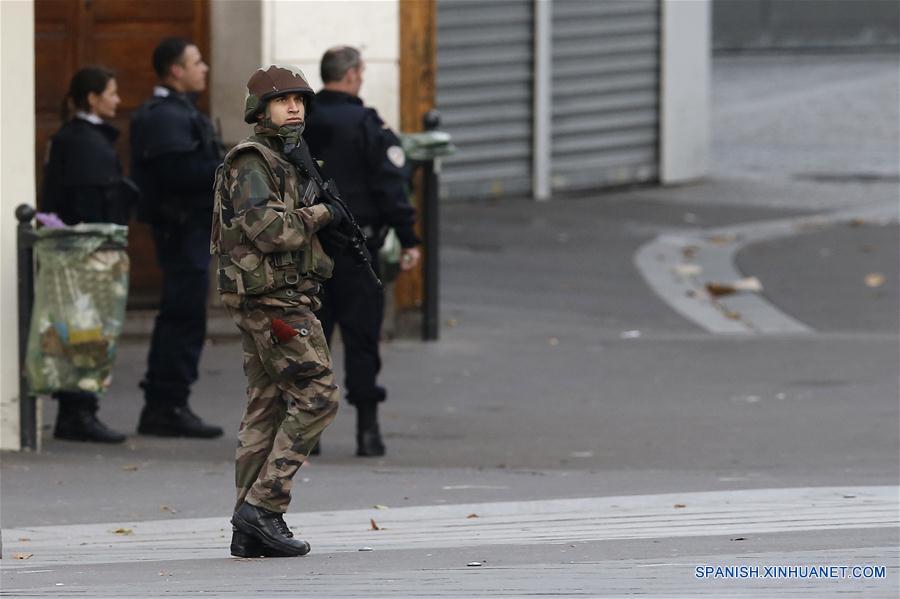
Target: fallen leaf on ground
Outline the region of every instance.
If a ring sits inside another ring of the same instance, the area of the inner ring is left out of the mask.
[[[737,290],[731,283],[709,282],[705,286],[709,294],[715,297],[719,297],[733,294],[737,292]]]
[[[475,513],[471,513],[465,518],[470,519],[479,518],[479,516]]]
[[[28,542],[31,540],[30,538],[22,537],[17,540],[20,542]]]
[[[169,513],[173,513],[173,514],[178,512],[178,510],[171,507],[167,505],[161,505],[160,507],[160,511]]]
[[[131,472],[139,470],[139,466],[135,464],[129,464],[127,465],[123,465],[122,468],[123,471],[129,471]]]
[[[371,530],[377,531],[382,529],[378,526],[378,525],[374,519],[370,519],[370,524]]]
[[[686,259],[692,259],[695,255],[698,250],[698,246],[685,246],[682,250],[682,254]]]
[[[741,320],[742,318],[741,314],[739,312],[733,311],[724,311],[724,316],[732,320]]]
[[[733,283],[733,287],[738,291],[755,292],[761,292],[763,288],[761,281],[756,277],[750,276],[752,277],[746,277],[738,280]]]
[[[451,318],[446,320],[446,324],[447,326],[452,328],[457,326],[459,322],[455,319]]]
[[[734,242],[738,240],[738,235],[725,235],[719,234],[717,235],[713,235],[707,238],[707,241],[715,245],[726,245]]]
[[[374,504],[374,509],[382,510],[386,510],[389,509],[388,506],[380,504],[376,504],[375,506]]]
[[[681,503],[674,505],[674,508],[684,508],[688,507],[684,504],[679,504]]]
[[[852,227],[858,227],[862,226],[866,224],[865,220],[861,218],[854,218],[849,221],[849,225]]]
[[[112,531],[114,534],[123,535],[131,535],[133,534],[133,530],[129,528],[118,528]]]
[[[24,560],[30,559],[35,554],[31,553],[20,553],[22,552],[13,554],[13,558],[15,559]]]
[[[865,283],[868,287],[873,288],[881,287],[885,282],[885,276],[880,273],[869,273],[865,278]]]

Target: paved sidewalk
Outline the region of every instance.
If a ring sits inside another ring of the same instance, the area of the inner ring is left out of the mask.
[[[759,490],[389,508],[303,514],[302,536],[312,542],[315,552],[300,560],[234,560],[223,551],[231,530],[222,518],[164,520],[7,529],[9,551],[23,559],[3,564],[3,594],[10,596],[114,596],[145,597],[205,594],[242,597],[291,593],[293,577],[303,593],[318,596],[452,596],[469,595],[513,596],[551,593],[556,596],[629,594],[639,580],[643,596],[667,596],[680,593],[745,596],[766,591],[824,597],[833,593],[864,593],[866,597],[894,597],[898,579],[896,535],[878,532],[899,526],[898,487],[841,487],[837,488]],[[733,546],[747,541],[747,549],[727,555],[673,555],[666,559],[595,559],[608,541],[696,539],[705,537],[728,539]],[[757,551],[754,545],[767,534],[844,530],[861,540],[887,544],[839,551]],[[697,577],[697,567],[724,567],[746,565],[772,569],[771,577],[740,581],[736,576],[707,580]],[[219,576],[223,561],[289,568],[278,580],[246,579],[239,571],[250,572],[245,565]],[[787,571],[790,566],[828,568],[834,578],[822,581]],[[346,561],[345,555],[355,563],[352,577],[329,569],[329,560]],[[520,546],[546,555],[537,562],[516,550]],[[853,567],[877,568],[870,577],[853,577]],[[315,573],[322,567],[333,571],[328,577]],[[778,566],[786,569],[780,580],[776,575]],[[86,578],[86,570],[102,574]]]

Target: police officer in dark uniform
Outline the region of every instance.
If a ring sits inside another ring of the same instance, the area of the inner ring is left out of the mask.
[[[408,201],[405,155],[396,136],[384,123],[375,110],[364,106],[359,94],[364,67],[359,51],[352,47],[342,46],[327,50],[321,61],[321,77],[325,87],[317,94],[306,123],[304,135],[315,158],[324,162],[323,170],[326,177],[334,178],[344,200],[368,238],[374,266],[377,270],[377,253],[390,226],[394,229],[402,246],[401,269],[412,269],[419,260],[418,239],[414,231],[415,211]],[[386,399],[386,390],[375,382],[381,367],[379,346],[384,306],[384,293],[348,255],[336,255],[333,278],[325,283],[323,308],[317,313],[329,341],[335,325],[340,327],[344,348],[347,399],[357,410],[357,456],[382,456],[385,452],[377,417],[378,404]]]
[[[146,435],[210,438],[222,436],[222,428],[204,423],[189,407],[188,398],[191,386],[198,378],[198,364],[205,339],[212,195],[215,172],[223,154],[211,122],[195,105],[196,96],[205,89],[208,69],[196,45],[178,37],[161,40],[153,55],[153,66],[160,80],[152,95],[131,117],[132,174],[143,192],[138,211],[139,218],[151,225],[159,264],[163,273],[163,286],[159,312],[155,322],[148,359],[148,369],[141,385],[145,394],[145,405],[139,421],[138,432]]]
[[[72,77],[61,115],[65,123],[51,139],[44,174],[41,202],[42,211],[55,213],[68,225],[83,223],[111,223],[127,225],[137,191],[132,183],[125,177],[114,144],[120,132],[106,120],[114,118],[120,101],[114,72],[102,67],[90,66],[81,69]],[[110,429],[97,418],[98,398],[94,393],[63,391],[52,394],[60,403],[53,435],[57,438],[68,440],[119,443],[125,440],[125,436]]]

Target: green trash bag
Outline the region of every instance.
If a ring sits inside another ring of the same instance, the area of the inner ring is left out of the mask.
[[[58,391],[85,391],[102,394],[109,388],[118,340],[124,320],[129,280],[129,259],[126,251],[128,227],[114,224],[81,224],[71,227],[38,229],[35,233],[36,239],[34,248],[37,267],[35,294],[26,358],[26,371],[32,394],[46,394]]]

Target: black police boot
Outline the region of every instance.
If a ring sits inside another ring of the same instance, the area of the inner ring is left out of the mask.
[[[377,404],[366,404],[364,405],[357,405],[357,450],[356,455],[363,457],[375,457],[384,456],[386,451],[381,435],[377,419]]]
[[[294,539],[292,533],[283,519],[283,515],[277,512],[273,512],[244,502],[234,513],[231,521],[234,527],[241,533],[252,538],[260,544],[264,555],[276,557],[290,557],[306,555],[310,550],[310,546],[306,541]],[[248,551],[252,548],[245,543],[244,546]],[[232,549],[236,548],[232,542]]]
[[[77,441],[108,443],[114,444],[125,442],[126,436],[112,430],[99,420],[96,415],[97,409],[96,397],[90,396],[72,399],[59,398],[59,406],[54,431],[54,437],[58,439]]]
[[[143,408],[137,429],[140,434],[168,437],[215,438],[223,435],[223,428],[207,424],[186,405],[147,405]]]

